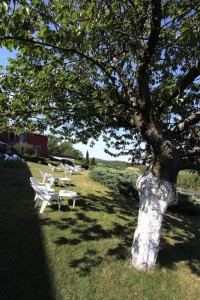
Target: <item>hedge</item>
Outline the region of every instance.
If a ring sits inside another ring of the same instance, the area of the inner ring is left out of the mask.
[[[94,167],[96,168],[91,168],[89,173],[90,177],[95,181],[100,183],[104,185],[112,190],[119,192],[124,195],[138,200],[138,193],[136,189],[136,181],[138,177],[141,173],[140,172],[120,171],[115,169],[102,167]],[[182,213],[192,215],[200,215],[200,204],[191,196],[182,193],[178,193],[178,199],[179,197],[178,203],[174,206],[170,206],[167,210],[178,213]],[[180,173],[179,180],[179,184],[184,182],[185,177],[180,177],[183,176]],[[186,173],[188,174],[182,174],[185,176],[191,176],[190,183],[192,182],[192,175],[194,179],[194,174]],[[191,187],[191,184],[187,185]]]
[[[91,169],[89,173],[91,178],[95,181],[100,183],[113,190],[119,192],[124,195],[133,197],[138,199],[138,193],[136,189],[136,181],[140,173],[139,172],[121,171],[115,169],[109,168],[104,168],[99,167]]]

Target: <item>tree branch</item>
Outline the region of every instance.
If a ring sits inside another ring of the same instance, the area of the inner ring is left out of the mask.
[[[196,65],[192,66],[188,72],[177,85],[177,86],[172,95],[167,99],[167,103],[174,99],[175,98],[179,95],[191,84],[192,84],[195,79],[199,76],[200,76],[200,60],[199,60]]]
[[[197,124],[200,120],[200,111],[199,111],[195,113],[186,118],[185,120],[177,124],[174,129],[178,130],[179,132],[183,132],[188,129],[191,125]]]
[[[2,36],[1,38],[0,36],[0,40],[14,40],[23,42],[33,44],[40,46],[46,47],[50,47],[50,48],[59,50],[63,52],[71,53],[72,54],[76,54],[86,59],[91,62],[95,65],[99,67],[108,77],[112,82],[114,85],[115,83],[115,79],[106,69],[99,61],[88,55],[76,49],[72,48],[66,48],[61,46],[53,45],[48,43],[21,37],[17,36]]]
[[[147,44],[147,47],[145,51],[144,52],[143,58],[141,62],[142,63],[140,67],[139,68],[144,75],[144,71],[145,72],[152,57],[155,52],[156,47],[159,39],[159,36],[161,28],[162,11],[161,6],[161,0],[152,0],[152,13],[151,30]]]
[[[161,0],[152,0],[152,12],[151,29],[148,41],[146,45],[146,49],[144,51],[143,57],[140,62],[140,64],[138,70],[138,95],[139,97],[142,101],[145,106],[149,105],[151,101],[150,100],[149,81],[149,77],[147,73],[147,69],[153,55],[154,55],[159,39],[160,30],[161,26],[162,13],[161,4]]]

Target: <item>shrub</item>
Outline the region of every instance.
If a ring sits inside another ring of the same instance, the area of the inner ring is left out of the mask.
[[[138,171],[134,173],[132,172],[120,171],[110,168],[102,168],[98,167],[96,168],[91,168],[90,171],[90,176],[93,180],[102,184],[115,191],[119,192],[124,195],[138,198],[138,194],[136,188],[136,181],[139,175]]]
[[[138,193],[136,189],[136,181],[140,173],[138,172],[119,171],[111,168],[99,167],[90,167],[90,176],[93,180],[102,184],[115,191],[117,191],[126,196],[136,199],[138,199]],[[181,193],[178,193],[178,197],[179,199],[177,204],[168,208],[168,212],[169,211],[191,215],[196,215],[194,216],[200,215],[200,205],[192,196]],[[191,176],[195,175],[187,173]]]
[[[169,206],[168,209],[168,210],[173,212],[186,214],[191,215],[196,215],[194,216],[200,215],[200,204],[191,196],[186,194],[180,193],[178,193],[178,202],[177,204],[173,206]]]
[[[42,157],[40,157],[36,155],[34,156],[23,156],[23,158],[27,161],[36,163],[40,162],[42,164],[47,164],[46,161],[46,159]]]
[[[179,188],[191,190],[195,191],[200,190],[200,176],[198,172],[195,172],[183,171],[179,173],[177,180],[177,185]]]
[[[89,169],[89,165],[85,164],[82,164],[81,167],[87,170]]]
[[[14,148],[17,152],[18,154],[23,155],[33,155],[34,153],[34,146],[30,144],[26,143],[16,143],[14,147]]]
[[[17,169],[18,168],[23,168],[27,167],[27,165],[25,161],[21,159],[14,160],[12,159],[10,160],[4,160],[3,163],[3,167],[13,168]]]

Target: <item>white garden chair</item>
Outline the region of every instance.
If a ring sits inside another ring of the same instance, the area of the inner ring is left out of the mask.
[[[39,173],[42,175],[43,179],[42,183],[44,183],[48,182],[48,173],[45,172],[41,170],[39,170]]]
[[[41,183],[34,177],[30,177],[30,180],[31,184],[35,185],[42,189],[46,189],[50,192],[54,192],[55,190],[52,188],[51,188],[49,183]]]
[[[54,166],[50,163],[48,163],[48,165],[52,172],[57,171],[61,171],[61,168]]]
[[[42,204],[39,213],[43,213],[43,212],[47,205],[50,205],[50,201],[55,200],[58,202],[58,208],[60,211],[61,203],[61,202],[58,194],[50,192],[45,189],[41,189],[41,188],[33,184],[31,184],[32,187],[35,193],[35,199],[34,197],[35,203],[35,209],[37,206],[40,199],[42,202]]]

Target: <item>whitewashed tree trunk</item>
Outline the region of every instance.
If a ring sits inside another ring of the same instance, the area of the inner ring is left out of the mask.
[[[137,226],[134,236],[131,254],[132,254],[132,265],[137,269],[142,271],[146,271],[151,269],[155,266],[159,248],[159,244],[161,235],[161,231],[163,218],[168,206],[177,203],[176,185],[170,182],[156,178],[150,172],[146,172],[140,176],[137,181],[137,188],[139,193],[140,203],[140,207]]]

